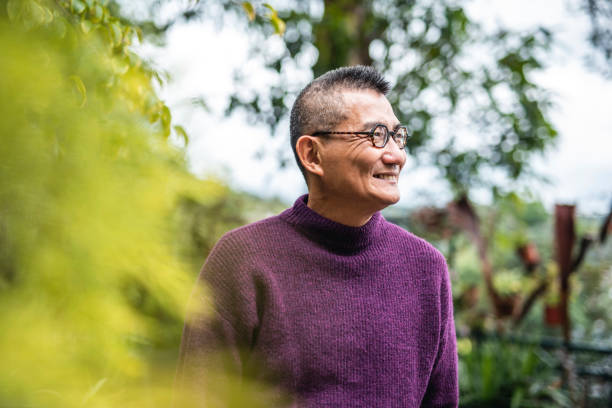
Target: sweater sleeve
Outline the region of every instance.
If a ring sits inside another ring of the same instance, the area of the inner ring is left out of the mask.
[[[189,301],[181,343],[175,383],[175,407],[190,406],[202,407],[215,406],[233,393],[240,384],[245,357],[245,351],[249,349],[257,322],[254,289],[247,273],[248,269],[244,262],[244,250],[234,240],[224,237],[213,248],[200,273]]]
[[[447,265],[441,254],[440,256],[442,272],[440,290],[440,318],[441,325],[439,342],[437,355],[422,404],[423,407],[457,407],[459,398],[458,381],[458,362],[455,327],[454,322],[452,297],[450,282]]]

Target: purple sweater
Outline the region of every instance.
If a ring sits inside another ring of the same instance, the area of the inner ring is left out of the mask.
[[[195,292],[191,300],[191,311],[212,309],[212,313],[196,313],[186,323],[182,340],[177,378],[181,382],[190,377],[204,395],[206,387],[219,388],[219,383],[205,381],[214,361],[241,378],[252,378],[274,384],[293,399],[294,407],[457,407],[458,400],[457,357],[450,282],[444,257],[427,242],[388,222],[378,212],[363,227],[349,227],[322,217],[306,206],[307,196],[302,196],[288,209],[279,215],[236,229],[224,235],[211,252],[197,280],[208,287],[212,296],[208,297]],[[214,376],[224,375],[216,365]]]

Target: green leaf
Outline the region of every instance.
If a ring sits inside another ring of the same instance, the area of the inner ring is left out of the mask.
[[[166,137],[167,138],[170,134],[171,117],[171,113],[169,109],[166,105],[162,106],[160,119],[163,127],[164,133],[164,137]]]
[[[242,4],[242,6],[246,13],[249,19],[249,21],[253,21],[254,20],[256,15],[255,12],[253,5],[249,2],[245,1]]]
[[[131,67],[136,68],[140,67],[142,63],[142,59],[135,53],[128,50],[126,54],[127,59],[128,63]]]
[[[193,99],[192,100],[192,104],[201,108],[205,111],[208,112],[210,112],[210,108],[207,103],[205,99],[202,97],[197,97]]]
[[[164,85],[164,80],[159,72],[155,71],[152,71],[151,73],[153,78],[160,86]]]
[[[111,61],[111,65],[115,74],[120,75],[122,75],[129,71],[130,65],[129,67],[129,62],[124,59],[120,58],[113,58]]]
[[[102,6],[98,4],[96,4],[93,10],[93,16],[92,20],[95,22],[100,22],[102,19],[104,14],[104,10]]]
[[[149,115],[149,119],[148,117],[150,123],[154,123],[158,121],[160,117],[160,116],[158,111],[154,111]]]
[[[177,135],[181,136],[183,138],[185,145],[185,146],[189,143],[189,139],[188,135],[186,131],[183,127],[179,125],[176,125],[173,127]]]
[[[286,25],[284,21],[278,17],[278,14],[276,10],[269,4],[265,3],[262,5],[270,10],[268,17],[270,21],[274,28],[276,34],[283,35],[285,31],[286,27]]]
[[[95,396],[102,387],[107,381],[107,378],[103,378],[97,382],[87,393],[84,397],[82,403],[84,404],[88,402],[93,396]]]
[[[132,27],[128,26],[126,26],[123,30],[122,34],[122,38],[125,44],[129,46],[130,45],[131,45],[133,34],[132,36],[133,31]]]
[[[87,20],[83,20],[80,24],[81,29],[83,32],[83,33],[87,34],[92,30],[94,25],[93,24],[91,21]]]
[[[78,15],[82,14],[86,9],[86,4],[81,0],[71,0],[71,8],[72,12]]]
[[[87,100],[87,93],[86,88],[83,82],[79,76],[75,75],[71,75],[69,78],[73,81],[75,85],[77,90],[81,96],[82,100],[81,101],[80,107],[82,107],[86,104]]]
[[[143,41],[143,33],[141,28],[140,27],[136,27],[135,29],[136,33],[139,43],[142,43]]]
[[[7,13],[10,20],[14,20],[20,16],[21,14],[21,4],[22,4],[21,0],[9,0],[7,3]]]
[[[518,388],[516,389],[515,389],[512,395],[511,402],[511,408],[520,408],[524,396],[524,392],[523,388]]]
[[[55,18],[53,22],[53,28],[54,32],[58,35],[59,38],[64,38],[66,34],[67,29],[67,25],[68,23],[62,18]]]
[[[284,34],[286,27],[286,23],[275,14],[270,17],[271,21],[272,24],[275,30],[275,33],[281,36]]]
[[[38,5],[40,13],[42,14],[41,16],[42,22],[43,24],[47,24],[51,23],[54,19],[54,15],[52,11],[47,7],[42,6]]]
[[[113,44],[117,45],[121,43],[122,37],[123,34],[120,26],[116,23],[111,23],[109,27],[109,30]]]
[[[24,2],[24,8],[23,12],[24,22],[26,22],[28,26],[34,27],[42,25],[48,23],[52,20],[52,16],[50,14],[47,9],[41,6],[37,3],[33,1]]]

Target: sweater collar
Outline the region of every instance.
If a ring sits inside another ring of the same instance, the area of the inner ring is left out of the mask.
[[[367,223],[359,227],[348,226],[331,220],[320,215],[307,206],[308,195],[307,194],[298,198],[292,207],[284,211],[281,215],[282,218],[313,240],[333,250],[337,250],[345,252],[352,252],[360,250],[371,244],[379,234],[380,227],[384,219],[380,212],[376,212]]]

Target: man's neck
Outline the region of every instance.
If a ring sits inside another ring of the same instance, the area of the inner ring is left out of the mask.
[[[354,227],[360,227],[366,224],[371,218],[375,211],[363,210],[354,205],[356,203],[339,203],[322,195],[310,192],[308,198],[307,206],[320,215],[326,218],[341,224]]]

